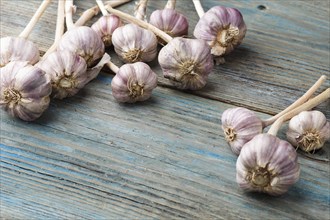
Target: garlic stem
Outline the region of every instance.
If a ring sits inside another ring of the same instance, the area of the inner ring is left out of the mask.
[[[141,27],[151,31],[156,35],[166,42],[168,42],[167,43],[173,39],[172,37],[154,26],[148,23],[138,19],[128,14],[122,12],[118,10],[114,9],[109,5],[106,6],[108,7],[106,7],[109,12],[121,18],[122,19],[135,24]]]
[[[135,17],[140,20],[145,20],[146,11],[146,7],[148,2],[148,0],[140,0],[137,4],[137,6],[135,10]]]
[[[64,32],[64,22],[65,16],[64,12],[65,8],[65,1],[59,0],[58,3],[57,19],[56,26],[55,37],[54,42],[51,47],[47,50],[43,57],[44,58],[48,55],[55,50]]]
[[[263,128],[264,128],[274,123],[278,118],[295,108],[307,101],[319,87],[323,84],[327,77],[324,75],[322,75],[314,85],[302,96],[293,103],[288,107],[279,113],[272,117],[268,119],[262,121]]]
[[[104,5],[102,0],[96,0],[96,2],[101,11],[102,15],[105,16],[109,15],[109,14],[106,9]]]
[[[119,67],[115,65],[115,64],[110,61],[109,61],[105,64],[116,74],[117,74],[119,70]]]
[[[73,0],[65,0],[65,8],[66,24],[68,30],[69,30],[75,27],[73,20],[73,13],[75,9],[73,4]]]
[[[83,13],[80,18],[76,21],[75,26],[82,26],[84,25],[95,16],[100,12],[100,9],[97,4],[96,6],[90,8],[83,12]],[[131,1],[132,0],[113,0],[105,2],[105,8],[106,6],[107,5],[111,5],[113,8],[121,5]]]
[[[200,18],[205,14],[205,12],[201,4],[200,0],[192,0],[195,7],[195,9],[197,13]]]
[[[31,32],[33,28],[36,24],[48,6],[51,2],[53,0],[44,0],[39,7],[31,19],[28,24],[22,32],[20,33],[19,37],[21,37],[27,39]]]
[[[270,128],[268,132],[268,134],[273,134],[275,137],[283,122],[290,119],[301,112],[309,110],[313,108],[330,98],[330,87],[323,92],[317,96],[308,101],[296,108],[278,118]]]
[[[165,8],[166,9],[173,9],[174,10],[175,9],[176,1],[177,0],[168,0],[166,5]]]

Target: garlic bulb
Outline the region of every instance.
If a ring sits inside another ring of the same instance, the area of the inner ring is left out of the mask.
[[[40,56],[39,55],[39,51],[37,46],[31,41],[24,39],[26,38],[14,37],[5,37],[0,39],[0,46],[1,50],[0,59],[0,67],[4,67],[7,64],[12,61],[28,61],[28,63],[32,64],[32,65],[39,61]]]
[[[170,79],[173,84],[177,87],[181,89],[197,90],[202,88],[206,85],[207,79],[209,74],[213,68],[213,61],[212,57],[210,53],[210,48],[205,41],[196,39],[175,38],[165,45],[161,50],[159,54],[158,59],[160,65],[163,71],[164,77]]]
[[[1,73],[0,82],[0,106],[6,110],[11,115],[26,121],[31,121],[37,119],[48,108],[50,100],[49,96],[51,93],[51,85],[49,77],[46,76],[45,72],[38,68],[27,63],[27,61],[14,61],[0,69]]]
[[[49,54],[45,59],[38,63],[38,67],[46,72],[51,79],[52,87],[52,97],[61,99],[75,95],[88,81],[87,72],[86,74],[87,65],[84,59],[78,55],[73,53],[69,51],[59,51]]]
[[[71,29],[65,33],[60,41],[58,46],[58,50],[67,50],[77,54],[83,58],[84,58],[87,64],[87,67],[93,67],[97,61],[103,56],[105,51],[104,44],[102,40],[98,34],[94,30],[89,27],[82,26],[80,27],[75,27]]]
[[[233,8],[228,8],[221,6],[215,6],[208,11],[201,17],[194,30],[194,36],[199,39],[205,40],[211,47],[211,53],[216,56],[222,56],[229,53],[242,42],[247,30],[245,23],[241,14],[237,9]]]
[[[165,9],[161,10],[157,10],[153,12],[150,16],[150,18],[149,23],[168,34],[172,37],[177,37],[184,36],[188,35],[188,27],[189,25],[186,17],[175,10],[171,9]]]
[[[150,68],[147,64],[140,62],[130,64],[126,64],[120,67],[116,75],[113,79],[111,85],[112,89],[112,93],[115,98],[118,102],[123,102],[134,103],[134,102],[147,100],[151,95],[152,91],[157,85],[157,76]]]
[[[330,124],[323,113],[319,111],[304,111],[299,114],[295,116],[291,119],[289,123],[289,127],[287,133],[287,139],[293,146],[298,147],[302,150],[306,152],[312,152],[318,149],[322,148],[325,142],[330,139]]]
[[[112,35],[115,29],[123,25],[120,19],[120,18],[114,15],[107,15],[99,18],[91,27],[101,38],[105,45],[107,47],[112,45]]]
[[[225,138],[227,142],[230,146],[233,152],[237,155],[239,155],[241,150],[245,143],[249,141],[258,134],[262,133],[263,128],[262,121],[253,111],[240,107],[235,108],[231,108],[224,111],[221,118],[222,124],[222,128],[224,132]]]
[[[260,134],[244,145],[237,160],[236,167],[237,172],[236,177],[237,182],[242,189],[249,191],[254,191],[263,192],[272,195],[280,195],[286,192],[291,185],[295,183],[299,179],[300,169],[297,159],[298,159],[296,151],[289,143],[278,138],[270,134]]]
[[[155,59],[157,55],[157,39],[155,35],[151,31],[141,28],[134,24],[128,24],[118,28],[114,32],[112,38],[112,42],[114,46],[115,51],[122,60],[126,63],[132,63],[141,61],[144,62],[149,62]]]

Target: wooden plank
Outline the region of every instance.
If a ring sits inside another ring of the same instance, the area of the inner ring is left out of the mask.
[[[147,219],[151,218],[164,219],[182,218],[195,219],[242,218],[254,219],[269,218],[292,219],[329,219],[330,208],[329,179],[329,143],[311,159],[309,155],[299,155],[302,172],[300,181],[293,186],[287,194],[275,198],[260,194],[243,193],[237,186],[235,180],[235,157],[224,141],[220,126],[221,113],[232,105],[222,102],[245,106],[268,113],[274,113],[288,105],[315,81],[321,73],[328,74],[329,62],[329,15],[329,2],[289,1],[221,1],[224,5],[237,7],[242,11],[250,29],[242,46],[232,55],[227,58],[227,63],[215,69],[208,86],[202,91],[191,94],[169,89],[167,81],[163,79],[156,62],[151,64],[158,74],[163,87],[158,87],[150,101],[133,105],[118,104],[113,99],[110,88],[111,76],[102,74],[73,98],[52,102],[46,113],[37,122],[27,123],[9,117],[1,110],[0,138],[1,176],[0,219]],[[19,34],[41,1],[3,1],[1,5],[0,37]],[[56,5],[55,0],[31,36],[43,52],[51,45],[55,26]],[[199,20],[189,0],[179,0],[178,9],[188,15],[192,26]],[[75,18],[85,9],[93,5],[93,1],[76,1],[78,8]],[[153,9],[163,7],[166,1],[150,1],[149,15]],[[216,5],[218,1],[201,1],[206,9]],[[134,7],[133,2],[121,8],[125,11],[132,11]],[[258,5],[265,5],[267,10],[258,10]],[[278,135],[284,138],[285,126]],[[114,55],[114,63],[121,64]],[[329,114],[324,105],[320,109]],[[263,119],[267,114],[259,114]]]
[[[83,219],[136,218],[172,218],[206,219],[223,218],[279,218],[283,219],[306,218],[325,219],[329,214],[329,179],[328,167],[324,163],[300,157],[299,162],[302,168],[301,179],[285,195],[275,198],[259,194],[243,193],[235,183],[235,158],[221,135],[220,122],[221,112],[231,106],[226,104],[163,88],[157,88],[151,101],[135,105],[120,105],[114,101],[109,88],[111,77],[103,74],[98,79],[87,86],[75,97],[60,101],[53,101],[51,107],[40,119],[33,123],[28,123],[12,118],[1,112],[1,214],[3,218],[72,218]],[[259,115],[264,118],[268,115]]]
[[[329,0],[314,5],[307,1],[221,1],[222,5],[237,8],[241,11],[248,26],[248,33],[242,45],[232,54],[228,56],[226,64],[216,67],[210,76],[208,85],[202,90],[192,94],[241,106],[245,106],[258,111],[270,114],[275,114],[289,105],[306,91],[322,74],[329,75],[330,58],[329,45],[330,38],[329,33]],[[0,36],[14,35],[18,34],[32,15],[33,11],[38,5],[38,1],[21,2],[22,7],[17,11],[17,1],[1,1],[2,18],[0,22],[2,28]],[[45,51],[51,44],[55,27],[56,3],[52,3],[51,7],[47,10],[40,23],[32,34],[31,39],[38,43],[41,51]],[[189,32],[191,36],[198,19],[190,0],[180,0],[177,4],[177,9],[189,17],[190,27]],[[79,16],[83,10],[93,5],[94,1],[76,1],[78,8],[75,18]],[[147,12],[149,16],[154,9],[162,8],[166,1],[160,0],[158,1],[150,1]],[[164,79],[156,61],[150,64],[158,74],[160,84],[170,86],[168,80]],[[202,1],[205,10],[220,3],[217,1]],[[119,8],[127,12],[132,12],[134,8],[134,2]],[[319,108],[329,117],[330,111],[325,107],[330,104],[329,102]],[[321,89],[325,88],[330,86],[329,79]],[[122,64],[117,58],[113,56],[115,63]],[[258,9],[259,4],[265,6],[265,10]],[[112,48],[108,52],[112,54]]]

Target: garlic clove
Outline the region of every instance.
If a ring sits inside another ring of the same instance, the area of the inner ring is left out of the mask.
[[[31,65],[26,61],[14,61],[1,68],[0,86],[0,106],[11,115],[26,121],[32,121],[38,118],[48,107],[50,101],[49,96],[51,92],[51,87],[50,78],[40,69]]]
[[[234,48],[241,44],[242,41],[245,36],[247,29],[241,13],[237,9],[233,8],[228,8],[221,6],[215,6],[208,11],[201,17],[194,30],[194,36],[199,39],[202,39],[208,42],[212,49],[211,53],[216,56],[222,56],[229,53],[234,50]]]
[[[45,71],[50,78],[51,78],[53,91],[51,95],[55,98],[61,99],[75,95],[88,81],[87,69],[87,65],[84,59],[78,55],[71,52],[63,50],[54,52],[48,55],[45,59],[38,63],[38,67]]]
[[[189,26],[187,18],[183,15],[172,9],[165,9],[161,10],[157,10],[153,12],[150,16],[149,23],[168,34],[172,37],[179,37],[188,35],[188,26]]]
[[[0,57],[0,67],[4,67],[7,64],[12,61],[27,61],[32,65],[39,61],[40,57],[38,47],[31,41],[18,37],[4,37],[0,39],[0,46],[1,50]]]
[[[205,41],[196,39],[175,38],[165,45],[161,50],[159,54],[158,59],[160,65],[163,71],[164,77],[169,79],[175,86],[181,89],[197,90],[203,88],[206,84],[208,76],[213,68],[213,61],[212,57],[210,53],[210,48]]]
[[[157,55],[157,39],[155,35],[151,31],[141,28],[134,24],[128,24],[118,28],[114,32],[112,38],[112,42],[114,46],[115,51],[120,58],[126,63],[132,63],[141,61],[144,62],[149,62],[155,59]]]
[[[91,27],[101,38],[105,45],[107,47],[112,45],[112,37],[113,33],[118,27],[122,26],[122,22],[121,22],[120,18],[114,15],[105,15],[107,16],[103,16],[96,21]]]
[[[322,148],[325,142],[330,139],[330,123],[326,119],[325,115],[319,111],[304,111],[299,114],[295,116],[290,120],[288,129],[287,134],[287,139],[293,146],[298,147],[302,150],[306,152],[313,152],[318,149]]]
[[[298,159],[296,151],[289,143],[269,134],[260,134],[244,145],[237,160],[236,167],[237,172],[236,177],[237,182],[241,188],[247,191],[254,191],[266,193],[272,195],[280,195],[286,192],[292,184],[298,181],[300,173],[300,168],[297,161]]]
[[[102,40],[98,34],[94,30],[89,27],[82,26],[80,27],[76,27],[66,32],[62,37],[59,43],[58,49],[59,51],[66,50],[70,51],[77,54],[85,59],[88,68],[94,66],[97,61],[103,56],[105,51],[104,44]]]
[[[152,91],[157,85],[157,76],[150,68],[147,64],[140,62],[130,64],[126,64],[119,68],[119,71],[113,79],[111,85],[113,97],[119,102],[124,102],[133,103],[139,101],[144,101],[150,98]]]

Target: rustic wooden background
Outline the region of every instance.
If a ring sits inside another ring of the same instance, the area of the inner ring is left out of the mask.
[[[228,56],[226,64],[216,67],[209,79],[209,83],[203,90],[191,93],[176,90],[162,77],[157,61],[150,64],[158,74],[160,84],[149,101],[130,105],[117,103],[112,96],[110,85],[113,75],[106,69],[75,97],[63,100],[53,100],[48,110],[37,121],[29,123],[9,117],[4,111],[0,110],[1,120],[1,194],[0,219],[7,219],[210,219],[330,219],[329,144],[322,150],[313,155],[298,153],[301,166],[301,178],[284,196],[276,197],[253,193],[244,193],[235,183],[235,166],[236,156],[231,152],[222,135],[220,120],[223,110],[236,106],[243,106],[256,111],[264,119],[282,110],[305,92],[323,73],[329,75],[330,59],[329,0],[314,1],[282,0],[271,1],[201,0],[206,10],[218,4],[237,8],[241,11],[248,26],[248,31],[244,42],[232,55]],[[41,1],[0,0],[1,36],[17,36],[23,29]],[[47,10],[29,38],[38,44],[42,54],[52,43],[55,27],[57,4],[55,0]],[[190,0],[177,0],[177,9],[190,19],[190,36],[198,19]],[[76,1],[78,8],[75,19],[86,9],[96,4],[91,0]],[[163,7],[167,1],[161,0],[150,0],[147,13]],[[330,118],[329,101],[317,108]],[[131,14],[135,6],[132,2],[119,8]],[[107,51],[112,55],[114,62],[121,65],[111,48]],[[329,86],[329,79],[319,92]],[[284,138],[285,125],[279,135]]]

